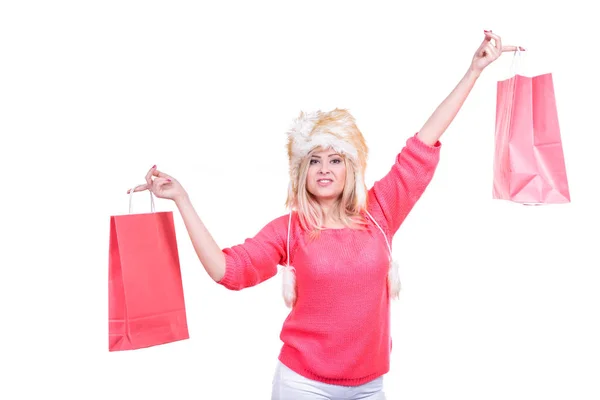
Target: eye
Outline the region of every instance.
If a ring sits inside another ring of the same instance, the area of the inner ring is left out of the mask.
[[[340,159],[333,159],[332,162],[338,164],[342,162],[342,160]]]
[[[310,163],[312,166],[313,162],[318,162],[318,160],[316,159],[312,159],[311,158]]]

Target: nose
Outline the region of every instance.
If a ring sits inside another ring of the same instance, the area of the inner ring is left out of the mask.
[[[319,173],[321,174],[325,174],[329,173],[329,171],[325,163],[322,163],[321,166],[320,170],[319,168]]]

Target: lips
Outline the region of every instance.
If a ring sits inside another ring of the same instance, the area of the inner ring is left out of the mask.
[[[318,181],[317,179],[317,184],[322,187],[325,187],[331,185],[333,181],[330,179],[319,179]]]

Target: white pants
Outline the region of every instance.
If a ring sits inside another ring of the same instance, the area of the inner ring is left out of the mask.
[[[280,362],[278,362],[273,382],[272,395],[271,400],[380,400],[386,400],[383,390],[383,377],[378,378],[365,384],[358,386],[341,386],[323,383],[306,378],[293,371]]]

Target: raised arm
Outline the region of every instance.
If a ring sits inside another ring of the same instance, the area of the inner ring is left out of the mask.
[[[389,172],[382,178],[375,182],[369,192],[368,201],[368,206],[371,211],[382,216],[391,236],[393,236],[426,189],[432,179],[439,162],[441,146],[439,142],[432,145],[427,144],[419,139],[417,134],[407,140],[406,144],[399,153]]]
[[[499,57],[502,52],[514,51],[518,48],[514,46],[502,46],[501,38],[490,31],[484,31],[485,38],[475,53],[468,71],[449,95],[437,108],[416,135],[408,139],[405,147],[400,151],[392,168],[383,178],[376,182],[370,191],[369,207],[376,213],[380,214],[385,222],[391,235],[395,233],[423,193],[431,180],[438,164],[441,145],[439,140],[457,114],[484,68]]]
[[[213,280],[217,282],[221,280],[225,274],[226,268],[226,262],[224,254],[211,235],[195,210],[188,196],[184,195],[174,199],[176,205],[181,215],[192,243],[194,249],[201,263],[208,274]]]
[[[470,66],[465,74],[453,90],[436,109],[420,130],[418,134],[419,139],[429,145],[435,144],[440,138],[454,119],[468,96],[477,80],[485,67],[495,60],[504,52],[517,50],[517,46],[502,46],[501,38],[490,31],[484,31],[485,37],[483,41],[475,53]]]

